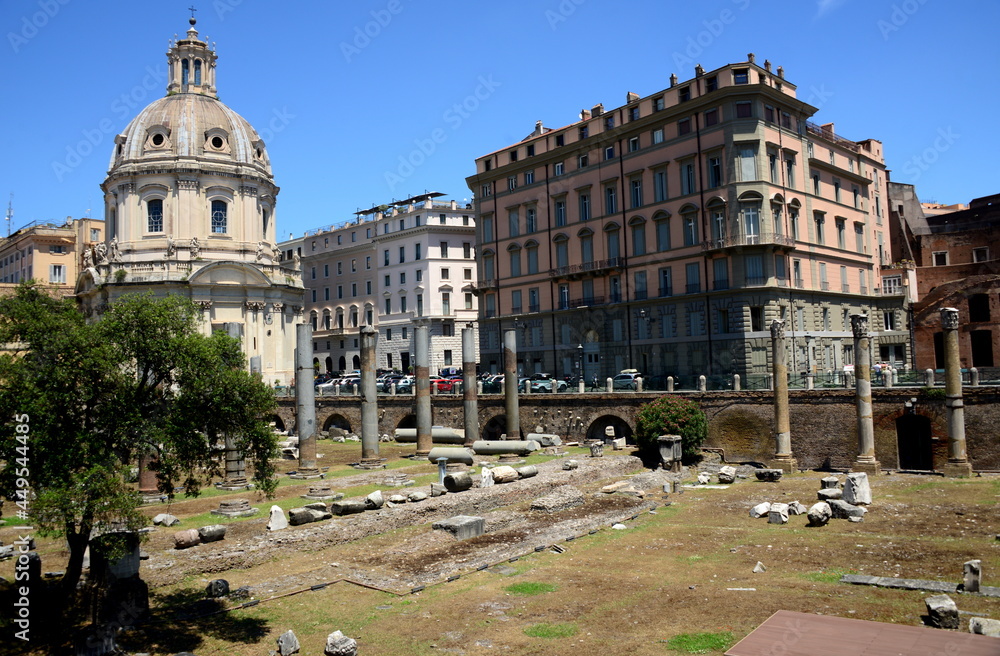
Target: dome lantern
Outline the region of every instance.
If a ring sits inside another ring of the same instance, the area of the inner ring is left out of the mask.
[[[195,27],[196,21],[192,16],[189,20],[191,27],[187,30],[186,38],[176,41],[167,52],[169,82],[167,88],[167,96],[179,93],[194,93],[217,98],[215,79],[217,54],[209,48],[207,42],[201,40]]]

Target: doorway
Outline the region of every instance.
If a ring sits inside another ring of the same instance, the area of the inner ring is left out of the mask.
[[[931,422],[930,418],[914,414],[905,414],[896,419],[897,442],[899,469],[907,470],[929,471],[933,469],[933,464],[931,436]]]

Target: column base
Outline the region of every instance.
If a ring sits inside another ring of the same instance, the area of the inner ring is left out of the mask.
[[[789,456],[777,456],[768,463],[770,469],[778,469],[786,473],[793,473],[797,472],[798,468],[797,460],[793,457]]]
[[[158,491],[140,491],[141,500],[142,504],[147,504],[163,502],[168,498],[163,494]]]
[[[949,462],[945,464],[942,470],[945,477],[956,478],[965,478],[973,476],[973,471],[970,463],[966,461],[967,462]]]
[[[370,470],[386,469],[385,460],[378,458],[372,458],[368,459],[363,459],[357,464],[352,466],[357,469]]]
[[[253,485],[245,478],[240,478],[238,479],[226,479],[216,484],[217,489],[228,491],[239,491],[253,488]]]
[[[289,478],[297,480],[304,480],[321,478],[325,475],[316,468],[302,468],[292,474],[289,474]]]
[[[862,461],[858,460],[851,464],[851,472],[863,472],[873,476],[882,474],[880,461],[874,460],[870,460]]]

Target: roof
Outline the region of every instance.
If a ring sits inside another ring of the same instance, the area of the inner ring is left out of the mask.
[[[727,652],[724,656],[769,656],[780,653],[786,656],[936,656],[943,654],[960,654],[964,656],[997,656],[1000,652],[1000,639],[981,635],[917,626],[911,626],[779,610]]]

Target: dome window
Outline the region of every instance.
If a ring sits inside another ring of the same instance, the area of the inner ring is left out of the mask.
[[[213,128],[205,132],[205,136],[204,149],[206,152],[223,153],[227,154],[231,152],[229,140],[229,134],[224,130],[220,128]]]
[[[147,203],[147,231],[150,233],[163,233],[163,203],[162,199],[150,199]]]
[[[160,147],[164,144],[165,140],[164,136],[158,133],[153,135],[151,141],[154,146]]]
[[[186,86],[189,82],[189,63],[188,59],[182,59],[182,85]]]
[[[211,204],[211,234],[227,234],[227,205],[225,201],[219,200],[213,200]]]
[[[213,148],[218,149],[222,149],[225,143],[223,139],[218,136],[214,136],[211,140],[211,144]]]
[[[202,81],[202,63],[200,59],[196,59],[194,63],[194,85],[201,85]]]
[[[143,147],[144,151],[151,151],[168,149],[171,147],[170,140],[170,131],[168,126],[164,124],[149,126]]]

